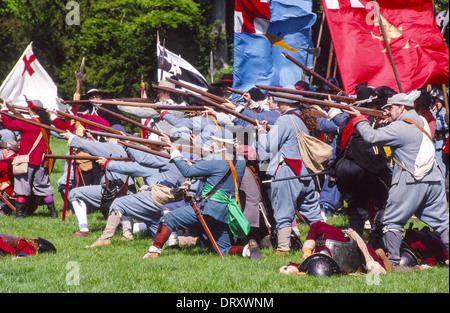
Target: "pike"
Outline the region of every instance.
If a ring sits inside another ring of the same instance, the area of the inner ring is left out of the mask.
[[[55,159],[62,159],[81,160],[88,160],[95,161],[100,159],[102,157],[98,156],[94,156],[70,155],[56,155],[46,154],[45,157]],[[113,161],[125,161],[130,162],[128,161],[133,161],[133,159],[125,157],[104,157],[107,159]]]
[[[315,92],[289,89],[277,87],[268,86],[260,85],[254,85],[257,87],[261,89],[262,89],[275,92],[282,92],[294,94],[303,96],[308,97],[318,98],[322,99],[326,99],[330,98],[331,100],[335,100],[340,102],[351,103],[355,103],[356,99],[351,97],[332,95],[324,93]]]
[[[320,75],[313,71],[303,64],[285,52],[282,52],[282,55],[289,60],[301,68],[310,75],[318,79],[323,83],[325,84],[333,90],[341,94],[346,95],[346,93],[341,89],[328,81]]]
[[[379,118],[385,118],[386,116],[384,111],[360,107],[337,103],[318,100],[312,99],[280,93],[269,92],[272,96],[295,100],[299,102],[305,102],[318,105],[324,106],[333,107],[346,110],[350,107],[356,109],[362,113],[367,115],[372,116]]]
[[[79,73],[75,71],[76,82],[77,81],[76,87],[76,91],[73,97],[73,100],[79,101],[80,99],[80,93],[82,80],[83,81],[86,77],[85,73],[84,75],[83,73],[85,65],[85,58],[83,57],[80,67]],[[62,217],[62,221],[65,221],[66,214],[68,201],[68,197],[70,181],[70,170],[72,166],[72,160],[68,160],[68,170],[66,180],[65,190],[64,195],[64,199]],[[75,103],[74,112],[74,114],[77,114],[78,110],[78,103]],[[69,148],[69,155],[73,155],[73,148]]]
[[[211,84],[214,83],[214,76],[216,73],[216,71],[214,69],[213,52],[211,50],[210,53],[210,67],[209,71],[208,71],[211,77]]]

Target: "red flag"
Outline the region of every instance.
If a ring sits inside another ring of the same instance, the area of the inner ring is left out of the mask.
[[[442,35],[436,24],[431,0],[378,0],[380,12],[389,43],[390,48],[402,88],[405,93],[428,84],[447,84],[449,79],[449,51],[443,40]],[[354,88],[357,84],[367,81],[369,86],[378,86],[385,85],[399,91],[397,83],[386,48],[372,1],[362,0],[322,0],[327,21],[334,47],[344,89],[347,94],[355,94]]]

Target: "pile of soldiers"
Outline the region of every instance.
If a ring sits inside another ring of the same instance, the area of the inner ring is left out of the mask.
[[[18,219],[32,214],[38,205],[46,205],[52,217],[58,216],[54,203],[54,191],[49,178],[56,155],[52,155],[49,139],[51,135],[66,139],[68,147],[65,170],[58,182],[58,192],[64,200],[63,217],[73,211],[80,227],[72,237],[87,237],[91,235],[88,223],[88,211],[100,209],[107,221],[102,235],[86,248],[90,249],[109,244],[116,231],[121,227],[121,240],[132,240],[135,233],[144,229],[154,240],[143,258],[159,258],[164,250],[186,244],[193,244],[212,249],[220,256],[239,255],[255,260],[261,260],[261,248],[274,247],[276,255],[287,255],[293,249],[302,249],[303,263],[286,265],[279,271],[289,273],[306,273],[318,276],[356,272],[379,273],[448,263],[449,228],[448,201],[448,117],[444,105],[444,94],[436,90],[416,90],[408,94],[398,93],[386,86],[370,87],[365,82],[356,87],[357,98],[339,95],[339,83],[331,76],[319,92],[311,91],[308,83],[300,81],[294,85],[271,89],[260,85],[243,92],[232,90],[232,75],[226,75],[206,91],[183,85],[176,77],[159,82],[155,103],[146,98],[113,99],[95,87],[90,87],[79,101],[65,101],[75,106],[65,112],[48,112],[39,100],[28,101],[28,107],[22,109],[2,102],[1,161],[2,198],[0,214],[13,214]],[[330,214],[335,215],[344,212],[348,218],[348,229],[342,230],[326,223]],[[403,228],[413,215],[429,226],[421,230]],[[301,241],[297,222],[308,224],[309,230],[305,243]],[[124,128],[139,127],[140,134],[128,134]],[[365,231],[369,233],[367,242],[361,240]],[[318,161],[318,154],[325,154],[324,160]],[[20,112],[25,111],[30,117],[25,119]],[[18,156],[28,156],[23,163]]]

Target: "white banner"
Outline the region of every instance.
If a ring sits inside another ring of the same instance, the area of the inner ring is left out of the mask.
[[[44,107],[50,110],[59,110],[62,101],[57,94],[57,87],[51,78],[41,65],[35,56],[32,49],[32,44],[31,42],[12,70],[3,82],[0,88],[0,98],[11,104],[23,106],[27,106],[26,99],[31,100],[39,100],[43,103]]]

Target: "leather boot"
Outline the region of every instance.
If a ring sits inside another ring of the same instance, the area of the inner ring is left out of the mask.
[[[16,211],[14,217],[15,218],[21,219],[25,217],[26,204],[24,203],[16,202]]]
[[[289,225],[289,227],[285,227],[278,230],[277,233],[277,237],[278,243],[277,250],[278,254],[289,254],[290,248],[290,241],[292,229]]]
[[[54,218],[58,218],[58,215],[56,211],[54,202],[52,201],[47,204],[47,207],[49,211],[51,217]]]

